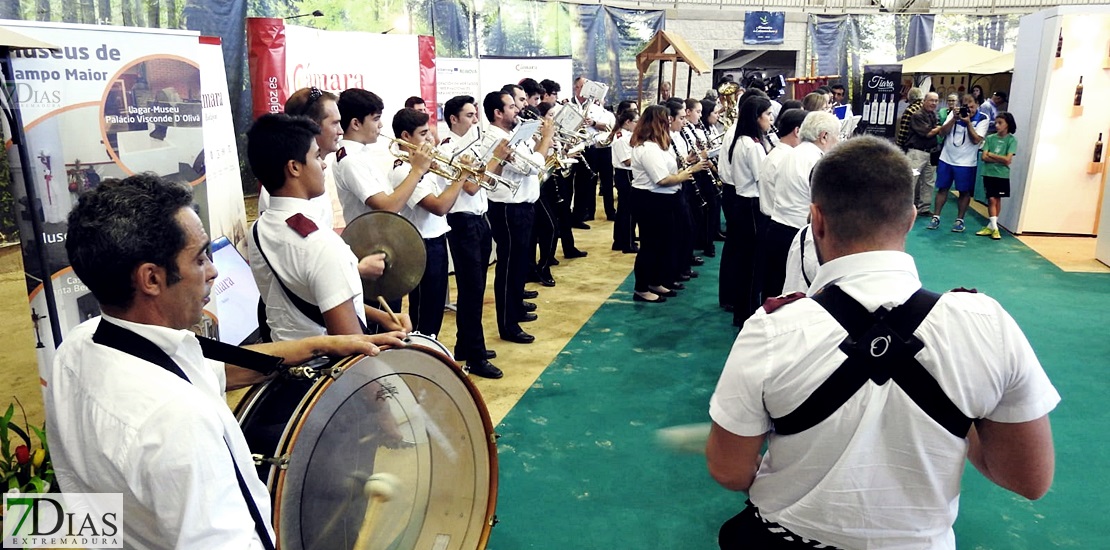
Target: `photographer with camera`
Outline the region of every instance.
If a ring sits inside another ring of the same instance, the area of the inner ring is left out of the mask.
[[[948,128],[937,168],[936,190],[934,210],[934,215],[926,229],[935,230],[940,226],[940,215],[948,197],[948,191],[954,184],[959,193],[958,202],[958,213],[952,227],[952,232],[961,232],[965,231],[964,216],[970,203],[975,183],[979,145],[987,134],[989,121],[985,115],[979,112],[979,106],[972,95],[966,93],[961,99],[962,105],[957,112],[950,112],[944,126]]]

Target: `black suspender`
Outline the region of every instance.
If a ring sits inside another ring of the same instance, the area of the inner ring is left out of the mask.
[[[106,346],[161,367],[191,384],[189,379],[182,370],[165,351],[144,337],[128,329],[102,319],[92,339],[95,343]],[[225,437],[225,445],[228,450],[240,490],[255,525],[255,530],[266,550],[275,550],[274,544],[270,537],[264,520],[249,490],[228,442]],[[218,342],[219,346],[213,346],[209,339],[199,337],[205,358],[220,360],[228,350],[220,346],[235,347]],[[236,354],[240,360],[245,357],[258,358],[251,356],[269,357],[280,363],[282,359],[240,348],[245,354]],[[209,351],[215,351],[216,356],[210,356]],[[247,364],[236,363],[243,367]]]
[[[905,303],[891,310],[881,308],[872,314],[835,285],[822,290],[813,297],[849,334],[839,347],[848,357],[797,409],[782,417],[773,419],[775,430],[779,435],[791,435],[810,429],[826,419],[844,404],[869,381],[882,385],[891,379],[931,418],[955,436],[965,438],[973,422],[949,398],[934,377],[914,357],[925,345],[912,334],[941,297],[937,294],[921,288]]]
[[[262,248],[258,235],[256,222],[252,229],[253,236],[258,250],[270,269],[274,279],[278,284],[292,304],[296,309],[310,320],[322,327],[327,326],[319,306],[312,304],[300,297],[285,285],[268,259]],[[265,316],[265,305],[263,300],[260,296],[258,311],[260,331],[263,341],[269,341],[269,328]],[[367,333],[367,326],[355,312],[363,333]]]
[[[805,264],[805,243],[810,225],[807,225],[803,227],[800,233],[800,268],[801,274],[807,286],[811,286],[812,282],[806,273]]]

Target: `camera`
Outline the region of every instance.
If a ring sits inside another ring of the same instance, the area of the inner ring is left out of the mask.
[[[965,106],[961,106],[959,109],[959,118],[966,118],[970,116],[969,108]]]

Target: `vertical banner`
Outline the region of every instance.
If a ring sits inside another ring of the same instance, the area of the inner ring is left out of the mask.
[[[863,86],[862,93],[863,101],[860,125],[864,127],[867,134],[879,136],[893,140],[896,136],[898,103],[901,99],[901,65],[896,63],[891,65],[865,65],[863,73]]]
[[[438,119],[438,107],[436,79],[437,75],[436,68],[436,48],[435,37],[420,35],[418,39],[418,44],[420,64],[420,97],[424,99],[431,117],[430,124],[435,129]]]
[[[284,21],[279,18],[247,18],[246,22],[248,49],[248,63],[252,94],[252,120],[266,113],[279,113],[283,111],[285,101],[291,92],[285,88],[285,49],[286,41]]]
[[[65,248],[66,217],[81,195],[97,187],[102,180],[149,172],[193,187],[207,230],[234,232],[235,218],[244,218],[238,167],[230,121],[224,127],[223,146],[215,144],[216,151],[207,151],[206,121],[220,124],[216,111],[231,120],[220,46],[200,44],[194,32],[4,21],[0,25],[60,47],[58,52],[14,49],[11,53],[14,82],[6,83],[21,111],[37,203],[28,204],[17,148],[8,148],[30,302],[35,323],[39,366],[50,364],[56,344],[51,335],[54,322],[63,336],[73,327],[101,311],[94,297],[72,271]],[[42,283],[51,283],[57,306],[55,315],[48,315]],[[201,61],[205,47],[214,57],[204,62],[218,77],[215,84],[202,74]],[[35,234],[29,221],[34,214],[42,221],[42,233]],[[220,204],[218,219],[210,217],[209,205]],[[231,204],[238,190],[239,208]]]
[[[744,44],[758,44],[769,45],[784,44],[785,12],[751,11],[746,13],[743,40]]]

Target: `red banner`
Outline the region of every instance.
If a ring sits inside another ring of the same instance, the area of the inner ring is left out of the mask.
[[[436,69],[436,50],[435,37],[420,35],[418,39],[418,44],[420,64],[420,95],[425,101],[431,119],[430,125],[433,129],[437,123],[437,92]]]
[[[263,114],[283,112],[285,102],[289,94],[286,88],[286,66],[285,49],[286,41],[284,23],[281,18],[247,18],[246,30],[247,34],[249,71],[252,91],[252,118],[257,118]]]

